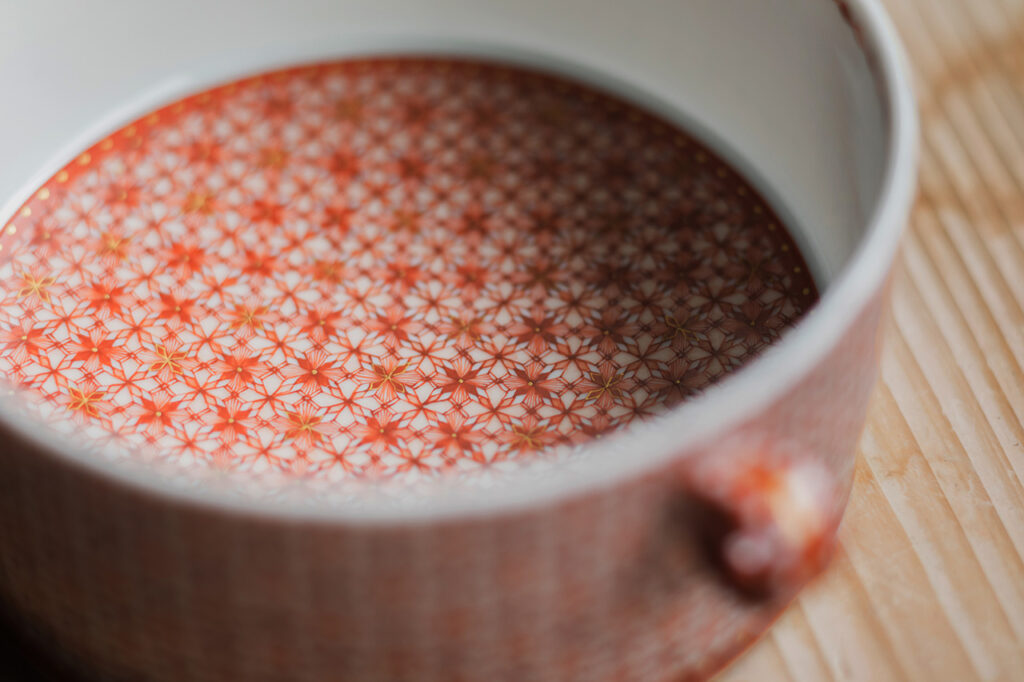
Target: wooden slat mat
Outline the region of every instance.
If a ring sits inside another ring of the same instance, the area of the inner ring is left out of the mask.
[[[720,677],[720,681],[919,680],[1024,680],[1024,298],[1024,0],[886,0],[913,62],[922,116],[921,192],[898,266],[883,353],[882,373],[861,444],[855,487],[842,532],[840,553],[827,574],[801,596],[763,640]]]

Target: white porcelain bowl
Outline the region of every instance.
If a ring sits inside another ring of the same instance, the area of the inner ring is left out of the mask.
[[[46,180],[96,140],[161,105],[222,82],[270,68],[344,56],[395,53],[477,55],[544,68],[610,90],[690,130],[749,177],[793,229],[824,293],[819,304],[778,343],[748,366],[673,411],[604,439],[560,467],[524,465],[481,487],[438,480],[397,497],[369,484],[336,501],[313,500],[296,488],[237,495],[232,477],[190,482],[92,455],[70,438],[26,416],[21,393],[0,402],[0,421],[8,442],[0,457],[0,594],[27,629],[57,646],[72,667],[124,679],[439,679],[682,679],[710,674],[755,637],[826,558],[851,482],[854,449],[877,368],[875,340],[888,275],[913,195],[916,133],[913,97],[897,37],[877,0],[694,0],[690,2],[495,1],[179,2],[88,5],[67,0],[8,6],[0,48],[0,90],[9,96],[0,111],[0,222],[15,214]],[[752,586],[735,555],[746,541],[770,548]],[[721,565],[709,562],[702,541],[718,517],[732,524],[713,538]]]

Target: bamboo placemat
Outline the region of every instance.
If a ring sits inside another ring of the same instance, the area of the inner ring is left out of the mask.
[[[763,640],[720,677],[720,681],[919,680],[1024,680],[1024,256],[1024,0],[886,0],[912,60],[922,116],[921,189],[896,274],[880,378],[862,441],[854,491],[842,530],[840,552],[826,575],[800,597]]]

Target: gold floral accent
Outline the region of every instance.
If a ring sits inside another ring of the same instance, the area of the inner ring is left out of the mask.
[[[97,403],[104,397],[105,392],[100,390],[85,391],[75,387],[70,387],[69,391],[71,398],[69,402],[69,406],[72,410],[93,417],[100,415]]]
[[[158,359],[151,365],[151,370],[158,372],[169,372],[175,374],[183,374],[183,370],[182,361],[186,359],[186,355],[182,352],[172,351],[160,344],[154,351]]]
[[[21,275],[23,285],[18,291],[18,298],[34,297],[44,302],[50,302],[50,297],[49,288],[55,284],[56,280],[54,276],[39,277],[30,272],[26,272]]]
[[[187,194],[183,206],[184,211],[191,213],[212,214],[214,209],[213,204],[214,197],[212,193],[201,191],[194,191]]]

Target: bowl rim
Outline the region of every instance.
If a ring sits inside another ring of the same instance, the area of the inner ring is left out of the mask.
[[[884,177],[865,232],[853,254],[817,303],[784,337],[751,363],[664,415],[629,426],[602,442],[590,445],[586,454],[572,459],[582,464],[547,468],[540,477],[530,474],[530,463],[501,475],[500,484],[492,486],[439,485],[401,505],[390,495],[368,496],[354,504],[324,504],[302,496],[266,498],[226,495],[213,486],[180,486],[155,473],[89,456],[69,438],[26,422],[8,396],[0,400],[0,425],[62,461],[138,491],[176,502],[263,517],[354,523],[420,523],[454,517],[491,515],[554,503],[640,476],[699,446],[768,407],[810,373],[837,344],[888,277],[915,193],[918,144],[917,108],[906,58],[896,30],[879,0],[836,0],[859,28],[863,48],[873,63],[888,125]],[[153,104],[194,92],[196,83],[170,83],[159,92],[151,92],[141,107],[139,102],[113,112],[55,156],[57,168],[100,135],[152,109]],[[698,124],[689,129],[733,162],[726,143]],[[650,102],[650,96],[619,82],[614,90]],[[41,171],[27,186],[30,193],[53,173]],[[608,75],[591,72],[594,79],[609,83]],[[551,61],[547,55],[534,65],[549,66]],[[522,61],[519,49],[510,55],[513,61]],[[20,194],[5,205],[20,205]],[[239,73],[253,73],[252,62]],[[562,63],[576,71],[584,67]],[[630,456],[621,456],[625,445]]]

